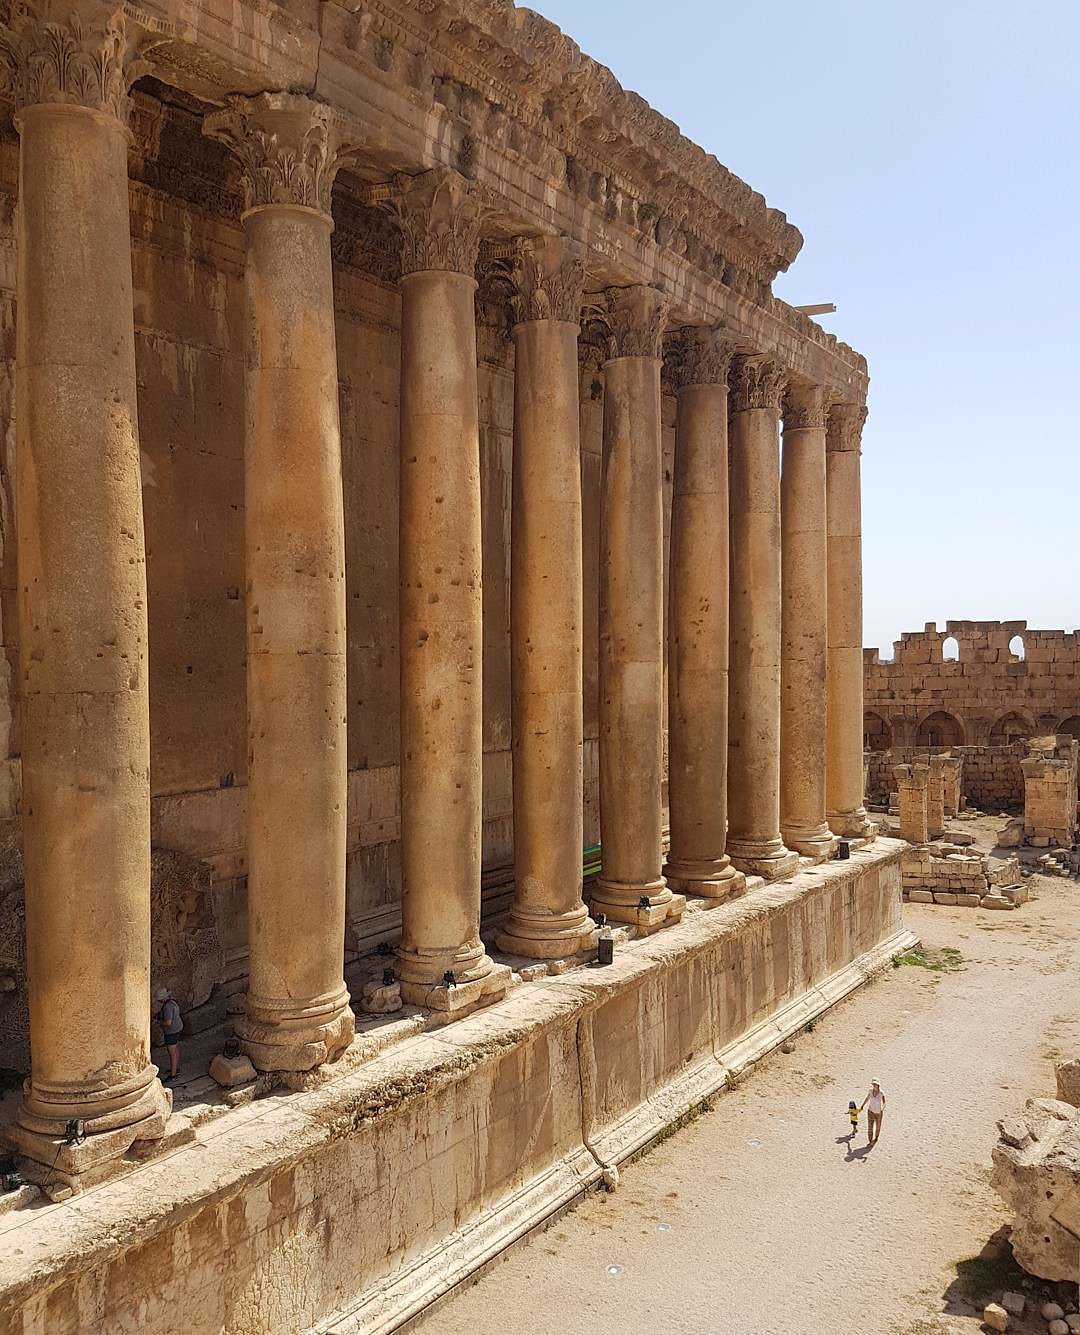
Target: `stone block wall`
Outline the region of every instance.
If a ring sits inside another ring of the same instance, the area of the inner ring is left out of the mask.
[[[903,764],[930,764],[930,756],[937,754],[948,754],[961,760],[961,794],[968,804],[990,813],[1023,811],[1024,786],[1021,762],[1027,753],[1027,742],[1020,741],[999,747],[958,746],[949,748],[892,747],[887,751],[868,751],[867,797],[877,804],[885,804],[890,793],[896,791],[892,773],[895,766]]]

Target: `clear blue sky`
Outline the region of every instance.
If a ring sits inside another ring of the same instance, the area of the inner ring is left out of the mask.
[[[1025,618],[1033,627],[1080,628],[1080,159],[1080,0],[1030,0],[1022,6],[1000,0],[749,0],[535,0],[534,5],[590,53],[789,216],[806,237],[803,252],[774,290],[793,305],[832,300],[839,310],[821,323],[868,356],[871,376],[870,417],[864,437],[865,644],[887,648],[900,631],[951,618]]]

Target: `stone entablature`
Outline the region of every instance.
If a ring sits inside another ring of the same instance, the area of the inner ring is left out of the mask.
[[[894,647],[893,660],[882,660],[878,649],[864,649],[864,736],[869,750],[880,751],[895,747],[1004,746],[1018,739],[1062,730],[1080,738],[1080,631],[1028,629],[1026,621],[987,622],[950,620],[942,631],[929,622],[923,631],[904,633]],[[958,660],[944,657],[946,642],[955,639],[959,652]],[[1023,641],[1023,655],[1013,654],[1010,646],[1018,636]]]

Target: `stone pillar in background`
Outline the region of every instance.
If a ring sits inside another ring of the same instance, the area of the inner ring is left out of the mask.
[[[664,874],[670,887],[718,903],[744,891],[745,879],[726,855],[727,799],[729,513],[728,496],[728,376],[732,347],[719,332],[704,329],[684,329],[673,350],[678,391],[669,581],[669,790],[671,850]]]
[[[247,583],[247,691],[249,767],[247,798],[249,983],[246,1014],[235,1027],[256,1068],[266,1071],[306,1071],[338,1058],[353,1040],[354,1020],[343,978],[347,796],[345,568],[336,341],[331,258],[331,189],[344,144],[341,130],[329,109],[302,96],[274,93],[241,100],[206,119],[205,132],[229,146],[244,166],[246,328],[245,552]]]
[[[780,831],[787,846],[819,862],[832,857],[837,841],[826,820],[826,703],[827,641],[826,426],[827,392],[819,386],[791,382],[785,399],[781,481],[782,617],[780,768]]]
[[[150,1061],[150,763],[145,562],[138,431],[127,165],[127,85],[136,37],[121,6],[46,2],[16,12],[4,39],[14,58],[19,159],[16,469],[26,928],[32,1068],[10,1135],[33,1177],[82,1187],[106,1175],[135,1141],[161,1137],[171,1104]],[[88,1138],[79,1146],[65,1144],[65,1126],[73,1118],[83,1119]]]
[[[737,868],[773,880],[790,876],[798,869],[799,855],[785,846],[779,826],[781,601],[779,414],[785,374],[776,364],[762,357],[736,357],[732,368],[730,495],[731,524],[729,763],[729,853]]]
[[[867,414],[864,405],[846,403],[833,405],[828,416],[826,470],[828,547],[827,794],[828,823],[835,834],[850,838],[871,838],[876,831],[864,808],[862,755],[863,711],[861,480],[860,469],[861,431]]]
[[[897,782],[900,810],[900,837],[915,845],[922,845],[928,842],[928,826],[927,813],[929,766],[920,764],[908,765],[894,766],[893,773]]]
[[[1046,847],[1055,846],[1071,847],[1077,835],[1078,758],[1080,743],[1066,735],[1031,740],[1028,757],[1020,761],[1024,779],[1024,841],[1034,846]]]
[[[929,760],[927,811],[928,834],[930,838],[938,838],[944,833],[945,827],[944,779],[945,773],[945,758],[940,755],[930,755]]]
[[[594,925],[582,900],[583,842],[582,531],[577,342],[585,270],[583,249],[571,241],[548,237],[524,244],[516,262],[514,440],[511,548],[511,628],[515,891],[509,915],[498,942],[506,952],[540,959],[575,955],[590,945]]]
[[[943,789],[944,816],[949,817],[954,817],[958,814],[961,804],[962,758],[958,757],[947,756],[943,757],[944,765]]]
[[[506,988],[510,970],[491,961],[480,939],[482,802],[482,598],[481,502],[474,291],[482,209],[476,188],[452,171],[433,170],[414,179],[400,178],[392,205],[402,229],[399,588],[400,592],[402,935],[398,951],[398,975],[406,1002],[455,1010]]]
[[[610,332],[605,378],[601,519],[599,674],[599,743],[602,868],[591,906],[616,921],[635,923],[645,931],[681,914],[685,900],[672,894],[662,876],[661,830],[663,643],[663,478],[660,407],[661,343],[668,302],[657,289],[640,286],[610,291],[605,298]]]

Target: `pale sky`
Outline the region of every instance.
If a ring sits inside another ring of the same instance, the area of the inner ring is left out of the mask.
[[[1080,3],[1076,0],[1030,0],[1022,6],[1000,0],[726,0],[538,0],[534,5],[597,59],[790,217],[805,237],[803,252],[773,290],[792,304],[832,301],[839,310],[820,322],[869,358],[871,384],[863,460],[864,502],[865,644],[887,649],[900,632],[947,619],[1026,619],[1031,627],[1080,628],[1080,219]]]

